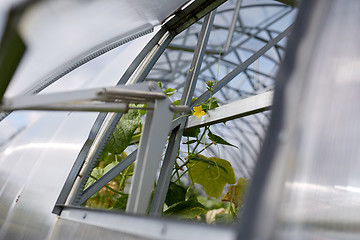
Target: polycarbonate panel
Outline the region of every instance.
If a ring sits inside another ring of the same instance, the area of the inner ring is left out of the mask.
[[[45,239],[56,220],[56,216],[51,213],[52,209],[64,182],[72,165],[84,143],[89,133],[89,129],[92,125],[96,117],[96,113],[78,113],[58,112],[56,113],[47,113],[30,126],[27,126],[9,142],[1,154],[0,163],[0,200],[1,204],[0,215],[0,239],[21,239],[21,236],[26,235],[26,239]],[[6,126],[7,120],[11,118],[6,118],[1,123],[0,129]]]
[[[314,20],[313,29],[308,31],[309,37],[304,39],[303,46],[298,50],[305,55],[298,55],[299,63],[293,74],[286,93],[288,98],[295,97],[293,93],[298,92],[299,102],[291,102],[286,106],[287,114],[285,122],[287,127],[284,133],[289,142],[282,150],[282,157],[287,159],[289,164],[286,170],[286,183],[280,204],[277,228],[279,232],[278,239],[360,239],[360,128],[359,124],[360,120],[360,30],[358,26],[360,19],[360,2],[356,0],[348,1],[321,1],[315,5],[317,11],[312,13],[323,17],[317,24]],[[309,28],[313,27],[310,22]],[[310,38],[315,40],[311,43]]]
[[[104,52],[127,41],[148,33],[154,26],[158,25],[186,1],[182,0],[167,1],[163,0],[147,1],[143,0],[121,1],[113,0],[101,1],[91,1],[51,0],[53,1],[40,1],[27,9],[21,18],[19,30],[27,46],[27,50],[21,63],[16,72],[5,96],[8,97],[23,93],[37,91],[33,87],[60,76],[79,61],[86,61],[101,53],[96,52],[100,50]]]
[[[303,1],[303,8],[299,12],[299,17],[287,50],[288,55],[280,72],[274,97],[273,116],[269,128],[269,134],[260,157],[248,201],[249,210],[245,211],[243,232],[240,232],[238,239],[277,239],[291,240],[360,239],[360,113],[360,30],[358,26],[360,19],[360,1],[354,0],[345,1],[337,0],[332,1],[324,0],[312,1]]]

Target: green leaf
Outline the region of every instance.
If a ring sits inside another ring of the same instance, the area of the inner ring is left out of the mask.
[[[299,1],[297,0],[274,0],[280,2],[293,7],[298,7],[299,5]]]
[[[190,129],[185,129],[183,132],[183,136],[188,137],[196,137],[198,136],[200,132],[200,128],[192,128]]]
[[[240,177],[236,185],[229,186],[227,189],[228,189],[227,193],[223,196],[221,200],[223,201],[227,201],[231,202],[235,204],[235,207],[237,207],[243,204],[244,196],[245,196],[248,184],[248,180]]]
[[[193,155],[189,155],[188,159],[194,161],[199,161],[204,163],[208,165],[215,166],[220,168],[227,173],[228,173],[227,169],[220,165],[219,165],[215,162],[211,160],[210,160],[204,156],[200,154],[195,154]]]
[[[168,96],[172,96],[175,92],[176,94],[177,90],[172,88],[168,88],[164,90],[164,93]]]
[[[121,157],[117,154],[113,154],[105,152],[103,152],[100,157],[99,159],[99,163],[102,162],[102,167],[107,165],[114,161],[116,161],[117,157]],[[98,166],[100,166],[99,164]]]
[[[168,216],[173,215],[180,218],[185,219],[190,219],[200,215],[206,214],[207,210],[203,205],[196,200],[192,198],[185,201],[182,201],[175,204],[168,208],[163,214],[163,215]]]
[[[144,108],[139,110],[140,115],[145,115],[147,110],[146,111],[147,105],[148,104],[136,104],[136,107],[139,108]]]
[[[217,101],[218,100],[214,97],[207,99],[206,101],[201,104],[202,108],[205,110],[210,110],[220,106],[218,105]],[[210,103],[211,101],[211,105]]]
[[[173,105],[179,105],[180,103],[180,99],[179,99],[175,101],[174,100]]]
[[[228,142],[219,136],[214,134],[209,130],[208,135],[209,139],[215,143],[216,144],[221,144],[236,147],[234,148],[238,148],[238,147]]]
[[[185,201],[186,189],[172,182],[170,182],[169,188],[166,196],[165,203],[169,206],[182,201]]]
[[[103,172],[103,174],[105,174],[109,171],[119,163],[118,161],[114,161],[104,167]]]
[[[207,90],[212,91],[213,90],[214,82],[215,81],[210,80],[206,82],[205,82],[207,86]]]
[[[134,133],[138,126],[141,122],[140,114],[138,110],[130,110],[130,111],[122,116],[120,120],[112,134],[107,144],[104,149],[105,154],[106,153],[119,154],[123,152],[130,143],[132,137]]]
[[[134,134],[131,139],[130,144],[136,144],[140,142],[140,140],[142,133],[136,133],[138,134]]]
[[[198,201],[204,205],[207,209],[213,209],[226,208],[228,205],[229,204],[218,199],[213,198],[203,195],[198,197]]]
[[[104,170],[99,167],[95,167],[97,168],[94,168],[92,172],[90,177],[89,177],[84,189],[88,188],[91,185],[98,179],[104,175]]]
[[[214,157],[207,158],[201,155],[194,155],[189,157],[189,162],[188,166],[190,179],[195,183],[197,183],[203,186],[204,190],[208,196],[218,198],[222,193],[224,187],[227,183],[232,184],[236,183],[234,171],[230,163],[226,160]]]
[[[195,140],[191,140],[187,142],[186,142],[182,144],[186,144],[189,145],[197,142],[197,140],[193,139]]]

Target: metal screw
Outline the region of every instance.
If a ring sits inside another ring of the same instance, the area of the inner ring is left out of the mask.
[[[161,234],[164,235],[166,234],[167,230],[167,226],[165,225],[163,225],[161,229]]]

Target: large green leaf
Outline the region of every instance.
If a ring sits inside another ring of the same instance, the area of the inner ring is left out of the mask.
[[[179,202],[173,205],[166,210],[163,214],[165,216],[173,215],[179,218],[186,219],[190,219],[200,215],[206,214],[207,210],[202,204],[195,199],[193,198],[189,198],[188,200]]]
[[[169,188],[166,196],[165,203],[169,206],[182,201],[185,201],[186,189],[172,182],[170,182]]]
[[[122,116],[120,120],[112,134],[107,144],[104,149],[105,154],[106,153],[119,154],[123,152],[130,143],[130,142],[135,131],[141,122],[141,119],[140,114],[138,110],[130,110],[130,111]]]
[[[248,184],[248,180],[240,177],[236,185],[229,186],[227,189],[228,189],[228,192],[222,197],[222,201],[229,201],[235,204],[236,208],[237,207],[243,204],[244,197],[247,189]]]
[[[189,170],[189,176],[192,181],[199,184],[203,186],[204,190],[208,196],[218,198],[222,193],[224,187],[227,183],[232,184],[236,183],[234,171],[230,163],[226,160],[214,157],[207,158],[207,157],[200,155],[193,155],[189,157],[189,162],[188,166]]]

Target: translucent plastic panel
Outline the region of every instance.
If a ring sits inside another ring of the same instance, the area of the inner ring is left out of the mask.
[[[300,60],[286,94],[291,100],[287,105],[288,114],[285,121],[287,128],[283,135],[289,140],[279,155],[289,163],[286,171],[286,183],[280,205],[278,228],[281,239],[360,239],[360,153],[359,149],[360,139],[359,115],[360,91],[360,52],[359,47],[360,31],[358,27],[360,2],[355,1],[333,1],[332,4],[324,2],[315,5],[318,11],[314,14],[324,17],[318,23],[315,16],[307,37],[299,51],[305,55],[300,55]]]
[[[32,86],[63,75],[71,66],[78,65],[80,60],[85,62],[97,55],[151,31],[152,27],[159,24],[186,1],[180,0],[166,1],[162,0],[150,1],[139,0],[131,1],[118,1],[114,0],[106,1],[99,0],[95,1],[84,1],[54,0],[52,1],[41,1],[30,6],[23,15],[20,21],[19,31],[27,46],[27,50],[6,94],[7,97],[26,92],[33,92]]]
[[[248,208],[245,212],[241,239],[322,239],[360,239],[360,129],[359,125],[360,117],[360,50],[359,46],[360,32],[358,25],[360,18],[359,14],[360,2],[356,0],[342,1],[325,1],[304,1],[293,34],[289,40],[289,46],[283,67],[280,71],[274,98],[273,114],[269,129],[269,133],[260,156],[253,183],[255,183],[249,191]],[[256,218],[255,222],[248,222]]]

